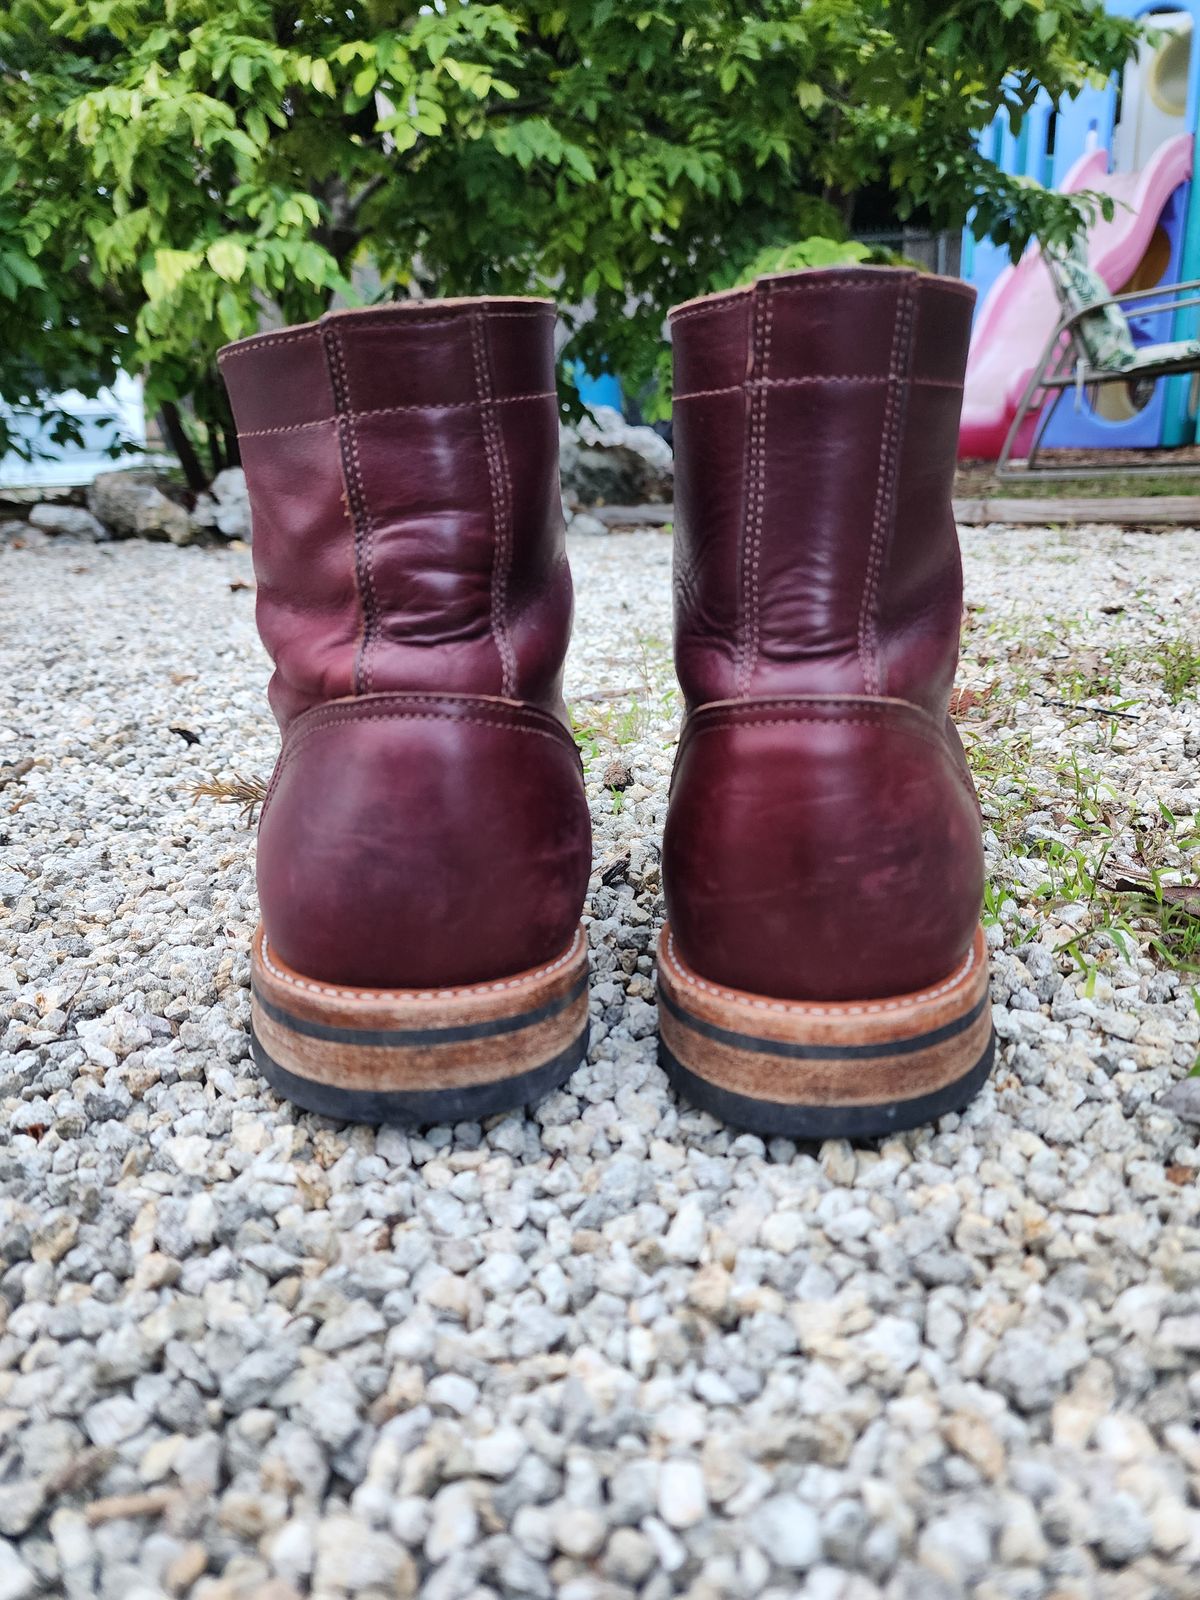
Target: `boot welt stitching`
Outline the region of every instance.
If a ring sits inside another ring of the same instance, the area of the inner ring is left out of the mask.
[[[296,331],[265,336],[251,335],[219,351],[217,357],[219,363],[272,346],[304,342],[308,340],[320,342],[329,323],[319,322]],[[452,313],[433,317],[419,317],[404,311],[396,311],[388,314],[387,308],[379,308],[377,314],[368,322],[360,322],[352,325],[370,328],[389,327],[425,328],[448,325],[459,319]],[[483,315],[498,319],[531,319],[555,312],[552,303],[543,303],[524,311],[483,311]]]
[[[728,990],[709,983],[683,966],[675,948],[674,934],[668,935],[666,955],[673,974],[680,982],[719,998],[766,1011],[805,1015],[877,1015],[907,1008],[915,998],[936,999],[960,986],[975,968],[975,951],[973,945],[964,962],[949,979],[934,988],[916,991],[910,996],[874,1002],[849,1002],[831,1005],[812,1002],[775,1001],[751,996],[747,993]]]
[[[760,575],[763,522],[765,513],[765,490],[767,443],[767,405],[769,394],[769,373],[774,310],[773,290],[769,288],[766,297],[766,323],[762,345],[762,361],[759,444],[760,453],[755,536],[752,554],[751,636],[749,660],[746,665],[746,691],[758,658],[761,636],[761,604]]]
[[[387,1001],[399,991],[411,999],[435,1001],[503,991],[523,986],[526,982],[548,976],[569,964],[578,951],[582,936],[581,931],[577,928],[567,952],[553,962],[508,980],[434,990],[369,991],[325,985],[294,976],[279,969],[270,958],[267,938],[264,931],[261,949],[263,964],[277,980],[293,988],[339,998],[360,999],[368,1001]]]
[[[501,690],[507,697],[515,692],[516,664],[508,627],[507,593],[510,550],[512,491],[508,460],[495,416],[491,408],[493,388],[487,339],[482,317],[475,315],[470,318],[472,350],[492,509],[494,542],[491,589],[491,627],[501,666]]]
[[[265,813],[278,782],[301,748],[312,736],[335,727],[363,722],[414,721],[452,721],[457,725],[473,725],[516,732],[544,738],[578,756],[578,751],[566,730],[560,735],[548,729],[533,727],[515,720],[506,720],[500,717],[455,717],[444,712],[379,712],[360,715],[349,713],[327,719],[307,727],[289,741],[278,761],[259,816]]]
[[[837,383],[885,385],[892,381],[888,375],[822,374],[787,378],[748,380],[744,383],[673,395],[673,400],[680,401],[741,392],[748,388],[785,388]],[[962,383],[932,378],[915,377],[908,380],[910,386],[940,388],[960,392],[963,387]]]
[[[869,277],[820,269],[812,269],[797,276],[797,282],[772,280],[775,295],[788,295],[835,287],[841,292],[876,290],[889,274],[876,272]],[[754,286],[714,296],[708,304],[668,313],[668,319],[671,324],[697,316],[717,313],[738,302],[753,291]],[[943,291],[974,302],[976,295],[971,287],[945,277],[906,273],[905,277],[915,284],[924,281],[934,292]]]
[[[757,616],[759,563],[765,496],[765,417],[768,391],[753,379],[756,372],[766,377],[769,352],[772,307],[770,287],[752,299],[752,328],[749,373],[743,388],[749,395],[749,446],[747,500],[744,516],[742,559],[742,611],[736,679],[740,695],[748,692],[757,651]]]
[[[698,737],[709,732],[725,731],[732,726],[747,726],[769,728],[783,728],[803,724],[818,726],[858,726],[876,728],[888,720],[883,717],[858,716],[824,717],[807,715],[773,718],[738,717],[732,710],[720,720],[715,719],[698,725],[694,723],[689,726],[688,737]],[[949,759],[950,752],[944,739],[932,728],[921,728],[917,726],[907,731],[942,749]]]
[[[886,545],[894,523],[895,507],[895,481],[898,474],[898,456],[907,409],[907,380],[912,358],[911,337],[914,303],[911,291],[912,280],[904,280],[900,287],[889,365],[888,383],[872,532],[858,623],[858,651],[865,688],[869,694],[882,692],[882,676],[878,659],[878,640],[875,610]]]
[[[341,413],[356,420],[364,418],[402,413],[470,409],[481,404],[476,400],[424,404],[416,403]],[[324,426],[338,421],[338,415],[305,422],[264,429],[239,431],[238,438],[262,437]],[[510,396],[496,397],[490,402],[494,405],[505,405],[550,398],[558,399],[556,391],[541,391]]]
[[[326,715],[305,725],[299,732],[287,739],[274,767],[260,810],[260,820],[266,813],[278,784],[300,749],[313,735],[332,727],[355,724],[364,721],[436,721],[443,720],[534,735],[548,739],[571,753],[582,763],[578,748],[565,728],[559,733],[518,720],[519,711],[506,716],[500,712],[490,716],[460,717],[449,711],[401,711],[358,713],[346,710],[336,715]]]
[[[757,717],[754,713],[764,706],[752,705],[743,709],[734,705],[717,713],[708,713],[705,708],[698,709],[685,725],[678,742],[678,749],[682,751],[687,741],[709,732],[725,731],[738,726],[785,728],[803,724],[818,726],[859,726],[873,728],[886,727],[891,718],[886,714],[896,703],[886,700],[876,716],[868,712],[855,716],[825,717],[805,713],[776,718]],[[952,772],[978,809],[979,801],[972,779],[954,758],[950,747],[933,718],[916,706],[906,706],[929,725],[912,725],[905,730],[936,748],[950,764]]]
[[[218,352],[217,360],[220,363],[273,346],[296,343],[321,337],[315,331],[307,329],[299,332],[272,335],[265,337],[251,336],[244,342],[237,343]]]
[[[671,325],[696,316],[716,314],[730,306],[737,305],[739,300],[747,295],[752,294],[758,282],[768,282],[772,285],[770,292],[780,295],[793,294],[819,289],[836,288],[841,292],[857,290],[879,289],[879,279],[867,280],[847,277],[839,274],[822,272],[819,279],[806,275],[803,281],[793,283],[779,282],[770,278],[759,280],[739,293],[735,291],[718,302],[667,314]]]
[[[349,506],[354,533],[355,569],[362,610],[362,625],[354,672],[355,693],[370,692],[372,676],[369,654],[374,635],[377,604],[373,579],[373,524],[366,498],[353,411],[343,350],[338,332],[331,325],[323,332],[323,342],[329,364],[331,384],[338,411],[336,418]]]
[[[811,696],[798,695],[790,698],[751,698],[743,701],[707,702],[696,707],[687,718],[689,725],[716,723],[728,717],[750,722],[758,713],[766,711],[795,712],[795,720],[807,720],[816,723],[843,720],[886,721],[897,715],[919,719],[919,725],[931,737],[944,742],[944,731],[940,719],[915,702],[892,696],[831,696],[827,699]],[[819,714],[817,707],[830,710],[841,708],[854,715],[848,718],[825,716]]]

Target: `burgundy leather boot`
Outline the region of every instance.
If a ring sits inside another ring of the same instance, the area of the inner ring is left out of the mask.
[[[261,1069],[278,1091],[305,1107],[347,1120],[428,1122],[473,1119],[535,1099],[568,1077],[587,1045],[586,941],[578,924],[591,863],[589,818],[578,755],[566,724],[559,682],[573,612],[559,495],[552,303],[539,300],[481,298],[332,314],[313,324],[249,338],[222,351],[221,364],[236,416],[252,508],[259,631],[276,667],[268,692],[283,742],[260,821],[257,870],[262,919],[252,954],[254,1051]]]
[[[764,1133],[809,1138],[882,1135],[962,1106],[987,1077],[993,1050],[985,943],[978,925],[984,870],[977,799],[947,707],[960,644],[961,562],[950,500],[973,292],[957,282],[903,270],[862,268],[784,274],[686,304],[673,313],[676,474],[676,665],[687,705],[664,837],[664,884],[669,918],[658,953],[662,1062],[682,1093],[730,1122]]]

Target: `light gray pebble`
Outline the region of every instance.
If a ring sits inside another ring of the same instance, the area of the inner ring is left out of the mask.
[[[1116,1493],[1106,1497],[1096,1508],[1096,1526],[1098,1530],[1098,1547],[1103,1561],[1115,1567],[1123,1567],[1137,1560],[1150,1549],[1153,1533],[1151,1521],[1130,1493]]]
[[[0,1573],[22,1593],[86,1600],[240,1600],[281,1585],[339,1600],[794,1600],[1049,1600],[1049,1595],[1195,1591],[1195,1355],[1200,1349],[1200,1192],[1187,1112],[1200,1026],[1187,981],[1166,970],[1143,936],[1078,935],[1094,911],[1042,895],[1051,843],[1093,851],[1073,786],[1101,782],[1113,860],[1133,860],[1148,837],[1184,882],[1200,803],[1195,699],[1168,700],[1153,652],[1197,606],[1200,533],[1137,542],[1138,597],[1127,591],[1128,536],[1098,529],[968,534],[964,683],[989,683],[1008,720],[962,727],[974,760],[1005,765],[986,788],[988,874],[1007,897],[987,927],[1000,1047],[993,1078],[966,1113],[868,1145],[742,1136],[676,1100],[655,1060],[654,944],[663,913],[660,839],[679,711],[670,665],[669,540],[651,532],[572,541],[579,614],[565,685],[583,747],[597,861],[587,913],[593,967],[591,1060],[533,1112],[424,1130],[332,1124],[279,1102],[248,1057],[249,946],[256,920],[252,830],[194,786],[219,774],[267,778],[277,750],[242,552],[139,544],[5,546],[0,668],[18,691],[0,714],[0,782],[5,782],[0,946]],[[1138,728],[1081,719],[1052,703],[1082,615],[1090,649],[1125,651]],[[133,1495],[166,1508],[89,1522],[84,1508]]]
[[[472,1489],[468,1483],[452,1483],[441,1489],[433,1498],[429,1526],[424,1542],[424,1552],[429,1561],[436,1566],[458,1552],[468,1550],[475,1539],[478,1526],[478,1515]]]
[[[822,1547],[821,1528],[818,1516],[812,1508],[794,1496],[778,1495],[764,1501],[750,1517],[750,1535],[774,1565],[792,1572],[803,1572],[815,1564],[820,1556]]]
[[[0,1600],[25,1600],[37,1590],[38,1584],[34,1574],[21,1558],[17,1550],[5,1539],[0,1539]]]

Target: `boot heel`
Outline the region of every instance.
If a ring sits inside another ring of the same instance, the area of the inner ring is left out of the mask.
[[[981,928],[963,965],[943,982],[910,994],[872,1001],[817,1003],[782,1001],[709,984],[680,959],[668,924],[663,929],[657,958],[661,1064],[680,1094],[724,1121],[764,1135],[808,1140],[875,1137],[920,1125],[965,1105],[987,1079],[994,1055],[986,946]]]
[[[549,964],[496,982],[442,990],[372,990],[322,984],[294,972],[269,949],[260,926],[253,944],[251,1022],[255,1063],[279,1094],[308,1110],[351,1122],[421,1124],[472,1121],[536,1101],[563,1083],[584,1057],[588,1043],[587,941],[581,928],[564,954]]]

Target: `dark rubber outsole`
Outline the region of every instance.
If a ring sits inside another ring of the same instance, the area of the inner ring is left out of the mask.
[[[277,1063],[267,1052],[251,1027],[253,1057],[259,1070],[279,1095],[306,1110],[342,1121],[366,1124],[390,1124],[413,1127],[474,1121],[533,1104],[563,1085],[586,1057],[590,1029],[587,1025],[569,1047],[534,1069],[488,1082],[448,1089],[412,1091],[382,1091],[342,1089],[296,1075]]]
[[[818,1105],[786,1104],[739,1094],[722,1089],[691,1072],[676,1059],[664,1042],[659,1041],[659,1061],[676,1091],[686,1100],[730,1125],[768,1137],[785,1137],[801,1142],[818,1142],[828,1139],[864,1140],[878,1138],[933,1122],[944,1115],[963,1109],[985,1084],[995,1059],[995,1035],[992,1031],[983,1054],[967,1073],[936,1091],[909,1099],[869,1105]]]

